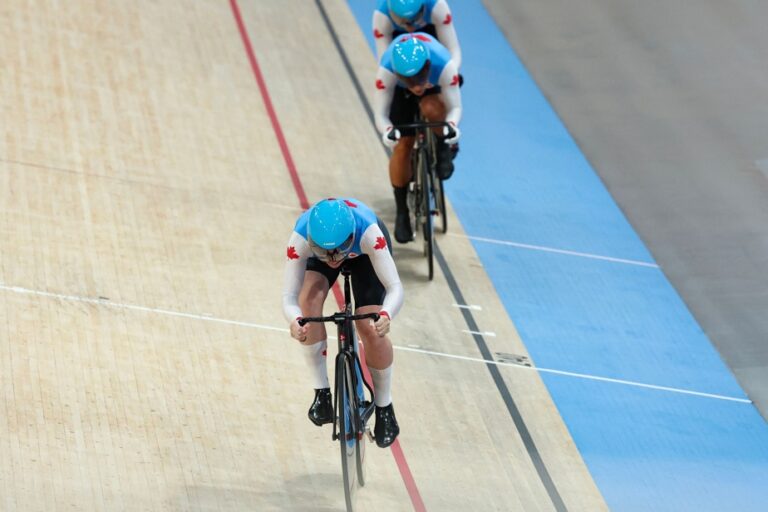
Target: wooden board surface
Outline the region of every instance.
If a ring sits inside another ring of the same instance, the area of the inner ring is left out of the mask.
[[[344,508],[338,454],[328,428],[318,430],[305,419],[311,393],[298,346],[288,338],[280,309],[284,244],[301,209],[228,1],[157,2],[13,0],[0,7],[0,105],[4,136],[0,141],[0,394],[0,502],[5,510],[338,510]],[[396,246],[395,255],[406,289],[406,306],[392,327],[396,353],[393,396],[402,430],[400,444],[427,510],[553,510],[553,504],[485,364],[404,350],[415,348],[477,359],[481,357],[442,273],[429,283],[419,246]],[[369,203],[391,225],[394,208],[382,150],[314,4],[304,0],[241,2],[242,16],[292,156],[310,202],[329,195],[350,195]],[[536,372],[499,367],[557,489],[569,510],[597,510],[605,506]],[[527,354],[470,245],[462,236],[444,236],[438,242],[468,303],[482,305],[475,315],[493,352]],[[358,504],[368,510],[414,509],[392,454],[369,445],[369,484],[358,496]],[[334,23],[349,27],[340,36],[362,79],[375,73],[373,60],[343,1],[324,2]],[[450,232],[461,235],[459,219],[451,215]]]

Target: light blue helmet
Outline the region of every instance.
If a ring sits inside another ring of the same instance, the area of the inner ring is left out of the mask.
[[[354,245],[356,222],[350,207],[342,200],[330,198],[317,203],[312,207],[309,217],[307,232],[310,246],[315,256],[324,261],[340,261],[347,255]]]
[[[413,21],[421,15],[423,15],[425,5],[424,4],[424,0],[388,0],[387,4],[391,15],[398,24],[405,21]]]
[[[429,49],[417,38],[411,35],[407,35],[398,38],[392,49],[392,65],[396,74],[406,77],[410,77],[415,75],[420,72],[430,57]]]

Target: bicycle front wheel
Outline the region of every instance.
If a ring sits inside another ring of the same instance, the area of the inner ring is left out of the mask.
[[[338,437],[340,448],[343,484],[347,511],[351,512],[354,508],[354,497],[357,486],[358,471],[357,466],[357,443],[355,403],[355,391],[353,387],[352,370],[349,358],[344,354],[338,354],[336,361],[336,388],[338,413],[337,417],[338,425]]]

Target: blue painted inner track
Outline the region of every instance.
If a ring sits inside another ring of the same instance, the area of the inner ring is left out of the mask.
[[[447,184],[448,195],[468,235],[636,261],[654,263],[651,256],[479,0],[455,0],[451,3],[464,57],[462,147],[454,177]],[[507,310],[537,366],[739,398],[746,396],[661,269],[475,241],[474,246]],[[543,373],[544,380],[591,473],[611,510],[768,510],[768,427],[752,404]],[[373,49],[370,26],[373,0],[348,0],[350,6]]]

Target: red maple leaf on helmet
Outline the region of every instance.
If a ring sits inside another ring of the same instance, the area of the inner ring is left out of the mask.
[[[449,25],[451,23],[452,19],[452,17],[450,13],[448,13],[442,23],[445,25]]]
[[[374,37],[376,38],[380,38],[384,37],[384,34],[379,31],[378,29],[374,29]]]
[[[346,205],[352,208],[357,208],[357,204],[345,199],[344,201]]]
[[[387,246],[386,240],[382,235],[381,237],[377,237],[374,247],[375,250],[382,250],[386,248]]]
[[[381,79],[377,79],[376,82],[376,88],[382,90],[386,88],[386,87]]]
[[[450,84],[451,86],[455,86],[459,84],[459,75],[454,75]]]
[[[296,251],[294,246],[289,246],[287,249],[287,257],[290,259],[299,259],[299,256]]]

